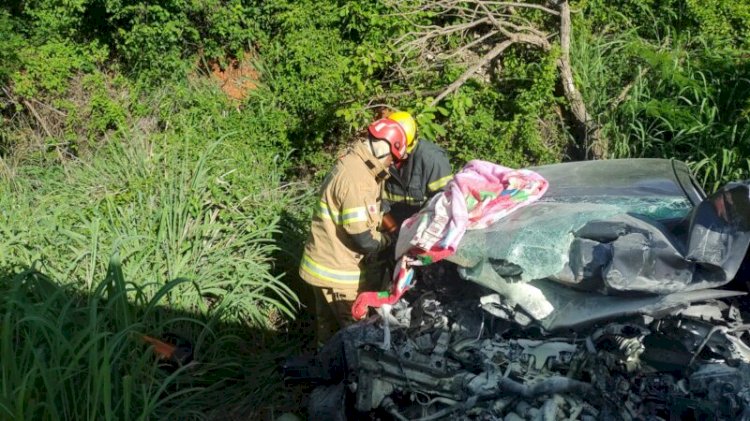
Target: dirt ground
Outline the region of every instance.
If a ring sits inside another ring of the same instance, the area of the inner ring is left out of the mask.
[[[252,65],[253,54],[247,52],[241,61],[235,58],[229,59],[228,63],[222,67],[217,61],[213,61],[209,64],[212,77],[219,82],[221,89],[226,93],[229,98],[240,101],[244,100],[250,92],[257,87],[257,83],[259,79],[259,74]]]

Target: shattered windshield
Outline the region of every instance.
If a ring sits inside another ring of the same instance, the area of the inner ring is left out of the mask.
[[[693,206],[685,197],[583,196],[560,197],[544,198],[531,206],[521,209],[485,230],[467,231],[455,255],[449,259],[462,266],[471,267],[483,260],[503,263],[508,269],[508,275],[520,276],[520,280],[526,281],[545,278],[560,272],[568,261],[568,252],[574,237],[573,233],[590,221],[608,218],[617,214],[631,213],[659,220],[677,219],[685,217]]]
[[[549,181],[550,189],[541,199],[515,211],[487,228],[467,231],[450,260],[458,265],[461,277],[496,291],[522,308],[547,328],[566,326],[578,319],[562,320],[560,309],[573,301],[585,307],[595,298],[607,302],[606,296],[633,294],[670,294],[720,287],[734,278],[750,243],[750,204],[747,183],[730,183],[704,200],[701,192],[689,189],[690,185],[678,177],[684,164],[663,160],[634,160],[629,167],[625,162],[611,161],[559,164],[535,169]],[[557,285],[565,286],[573,292],[560,291]],[[563,300],[561,295],[580,294]]]
[[[574,239],[574,233],[591,221],[602,220],[621,214],[630,214],[656,221],[678,220],[685,217],[701,198],[700,193],[687,190],[680,174],[689,174],[685,164],[678,161],[652,159],[629,160],[589,161],[544,166],[531,168],[549,180],[549,190],[539,201],[519,210],[484,230],[468,231],[450,260],[465,268],[473,268],[482,262],[488,262],[502,278],[517,281],[527,281],[551,277],[563,271],[569,260],[569,251]]]
[[[659,220],[684,218],[693,206],[691,202],[685,197],[633,196],[609,196],[565,196],[544,198],[540,199],[541,202],[552,203],[568,203],[581,204],[604,205],[617,208],[619,213],[632,213]]]

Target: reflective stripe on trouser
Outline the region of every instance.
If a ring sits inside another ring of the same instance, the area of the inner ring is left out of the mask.
[[[317,262],[316,262],[305,253],[303,256],[301,264],[301,269],[314,277],[324,281],[347,286],[356,286],[360,283],[360,278],[362,274],[360,270],[352,271],[346,271],[329,268]]]
[[[329,288],[313,287],[315,298],[316,338],[319,348],[323,346],[338,330],[354,323],[356,321],[352,318],[351,311],[352,305],[357,295],[356,290],[341,289],[341,290]]]

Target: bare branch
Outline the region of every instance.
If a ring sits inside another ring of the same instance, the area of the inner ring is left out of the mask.
[[[546,50],[550,49],[549,43],[547,41],[543,36],[512,33],[505,27],[509,25],[505,22],[499,22],[484,4],[480,4],[480,6],[487,14],[488,18],[498,30],[510,39],[538,46]]]
[[[396,50],[401,52],[407,49],[426,44],[431,39],[452,34],[458,32],[464,31],[489,22],[488,18],[483,18],[474,21],[445,27],[434,27],[427,32],[419,33],[411,32],[404,35],[396,40],[396,44],[404,44]],[[403,41],[410,36],[419,36],[416,39],[403,43]]]
[[[364,110],[376,108],[380,108],[393,109],[391,105],[383,103],[371,103],[375,100],[374,98],[362,109]]]
[[[430,103],[435,106],[438,103],[444,98],[456,90],[461,86],[477,71],[492,60],[498,56],[515,42],[511,40],[506,40],[496,46],[476,63],[468,69],[455,81],[450,85]]]
[[[512,7],[519,8],[528,8],[540,10],[544,12],[552,15],[559,16],[560,12],[546,7],[538,4],[528,3],[504,2],[500,2],[480,0],[477,0],[468,2],[472,3],[477,3],[487,5],[492,5],[496,6],[512,8]]]
[[[46,133],[48,137],[53,138],[55,137],[52,134],[45,121],[31,104],[28,100],[22,100],[22,102],[35,118]]]
[[[504,25],[500,24],[495,17],[483,3],[480,3],[480,7],[484,10],[488,17],[488,18],[497,29],[505,36],[511,38],[512,34]]]
[[[513,39],[520,42],[536,46],[541,48],[546,51],[548,51],[552,48],[546,38],[535,35],[523,34],[514,34]]]
[[[513,23],[505,21],[507,22],[502,22],[502,24],[512,29],[516,32],[529,32],[540,37],[546,38],[549,35],[537,29],[527,25],[517,25]]]
[[[67,117],[67,113],[64,112],[48,104],[39,101],[33,98],[31,98],[32,101],[50,110],[63,117]]]
[[[36,110],[29,101],[24,99],[22,102],[35,118],[41,126],[49,138],[54,138],[44,119],[40,116]],[[64,162],[64,156],[60,148],[60,144],[56,144],[47,146],[54,146],[60,162]]]
[[[644,77],[649,70],[649,68],[645,67],[639,71],[639,73],[634,80],[629,83],[622,89],[620,93],[615,99],[610,106],[610,111],[614,111],[621,103],[627,99],[629,92],[638,80]]]
[[[488,39],[498,34],[500,31],[490,31],[490,32],[463,46],[458,48],[449,55],[445,55],[440,57],[442,59],[449,59],[454,57],[462,53],[467,50],[476,46],[482,43]]]

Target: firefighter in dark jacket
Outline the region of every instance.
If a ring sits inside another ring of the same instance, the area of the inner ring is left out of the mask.
[[[391,167],[391,177],[386,181],[383,197],[384,211],[392,216],[398,227],[406,219],[419,211],[424,204],[437,193],[441,191],[452,178],[452,169],[446,152],[439,146],[427,140],[416,138],[416,123],[413,117],[407,112],[396,112],[389,115],[389,119],[398,122],[404,129],[407,139],[407,159]]]

